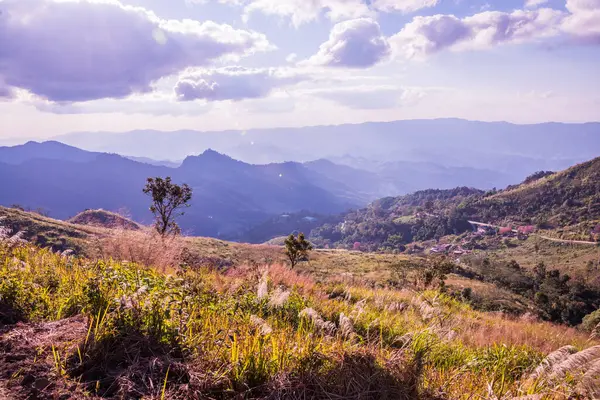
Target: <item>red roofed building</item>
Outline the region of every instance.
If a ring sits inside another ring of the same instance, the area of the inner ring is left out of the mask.
[[[517,228],[518,233],[525,235],[529,235],[535,232],[536,230],[535,226],[530,225],[528,226],[521,226]]]

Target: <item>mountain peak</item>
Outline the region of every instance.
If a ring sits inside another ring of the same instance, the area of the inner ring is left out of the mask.
[[[186,157],[181,165],[182,168],[193,166],[195,167],[200,166],[206,167],[207,166],[213,166],[234,165],[242,165],[246,163],[236,160],[225,154],[220,153],[212,149],[208,149],[196,156],[190,156]]]
[[[55,140],[43,141],[39,141],[31,140],[21,145],[13,146],[14,147],[38,147],[42,148],[42,147],[65,148],[76,149],[80,151],[85,151],[74,147]]]
[[[225,154],[224,154],[210,148],[208,148],[202,153],[197,157],[206,157],[225,158],[230,159],[232,158]]]

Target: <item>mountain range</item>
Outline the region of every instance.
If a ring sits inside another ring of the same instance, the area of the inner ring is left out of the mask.
[[[199,155],[187,157],[179,167],[173,168],[139,162],[114,154],[88,152],[56,142],[29,142],[20,146],[0,148],[0,184],[5,189],[0,194],[0,204],[7,205],[17,204],[32,209],[43,209],[56,218],[66,219],[85,209],[100,208],[111,210],[125,210],[137,221],[149,223],[152,218],[148,210],[149,200],[141,191],[146,179],[152,176],[171,176],[174,181],[188,184],[195,190],[192,203],[181,223],[183,229],[191,234],[222,237],[230,237],[248,226],[261,221],[274,214],[299,211],[305,208],[320,213],[336,213],[369,202],[367,194],[357,193],[351,188],[297,162],[263,165],[253,165],[241,162],[211,150],[206,151]]]
[[[148,210],[149,200],[141,191],[147,177],[170,176],[177,182],[190,184],[194,191],[192,203],[181,223],[183,230],[190,234],[216,237],[234,240],[263,241],[282,233],[298,221],[303,228],[310,229],[330,220],[328,216],[338,215],[352,209],[361,209],[377,199],[403,195],[431,188],[445,190],[460,187],[494,190],[525,179],[525,173],[534,167],[561,164],[574,155],[577,140],[590,139],[585,153],[594,152],[598,142],[589,131],[584,131],[569,142],[560,136],[560,151],[540,164],[528,156],[504,156],[501,149],[478,166],[454,165],[443,165],[448,159],[461,157],[451,151],[430,161],[425,161],[342,155],[328,159],[320,158],[305,162],[285,162],[262,164],[251,164],[210,149],[186,157],[179,163],[164,161],[167,156],[155,160],[144,156],[126,156],[98,151],[89,151],[55,141],[27,143],[10,147],[0,147],[0,184],[5,189],[0,194],[0,205],[19,205],[24,208],[44,210],[55,218],[68,219],[86,209],[101,209],[125,212],[138,223],[151,223],[152,217]],[[505,168],[500,168],[495,162],[503,157],[512,160]],[[482,157],[474,144],[471,149],[474,158]],[[533,140],[527,136],[522,141],[532,147]],[[540,154],[547,154],[544,145],[539,145]],[[458,135],[456,141],[467,136]],[[392,142],[389,151],[397,145]],[[437,147],[441,143],[430,141]],[[290,220],[282,217],[291,214]]]
[[[190,130],[168,132],[141,130],[120,133],[108,132],[79,132],[58,136],[55,140],[90,151],[108,152],[153,159],[179,161],[192,154],[198,154],[210,148],[245,162],[257,164],[290,161],[304,162],[324,158],[360,169],[380,167],[384,163],[407,162],[434,163],[443,167],[465,167],[490,170],[507,175],[508,182],[513,183],[538,170],[560,170],[600,155],[600,123],[569,124],[551,123],[520,125],[503,122],[484,122],[455,119],[435,119],[431,120],[409,120],[295,128],[253,129],[240,131],[205,132]]]

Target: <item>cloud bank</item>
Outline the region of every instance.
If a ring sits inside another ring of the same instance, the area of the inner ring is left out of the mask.
[[[560,25],[564,16],[561,11],[544,8],[535,10],[519,10],[509,13],[494,11],[490,11],[477,14],[462,19],[452,15],[439,15],[423,17],[416,17],[397,34],[390,39],[399,53],[405,58],[421,58],[447,49],[459,51],[464,50],[478,50],[490,48],[497,45],[507,43],[521,43],[554,36],[560,33]]]
[[[328,89],[312,91],[311,95],[333,101],[345,107],[356,110],[367,110],[392,109],[397,107],[410,106],[419,102],[427,94],[423,90],[390,86],[366,86],[347,87],[336,89]]]
[[[201,99],[209,101],[222,101],[227,100],[238,101],[246,99],[254,99],[266,97],[277,88],[297,83],[308,78],[294,71],[277,69],[251,69],[240,67],[228,67],[212,70],[204,70],[183,74],[174,88],[177,98],[181,101],[191,101]]]
[[[0,3],[0,81],[11,87],[24,89],[51,101],[86,101],[104,98],[122,98],[134,93],[149,92],[154,81],[181,71],[188,67],[205,65],[224,56],[240,57],[271,48],[265,36],[255,32],[235,29],[228,25],[188,20],[165,20],[142,8],[126,6],[114,0],[5,0]]]
[[[401,12],[405,13],[417,11],[424,8],[432,7],[438,4],[441,0],[218,0],[222,3],[243,6],[245,18],[249,18],[254,12],[290,19],[295,27],[318,19],[322,15],[333,21],[342,21],[348,19],[354,19],[362,17],[372,17],[379,12]],[[194,0],[198,2],[205,2],[208,0]]]
[[[567,0],[566,5],[567,10],[571,13],[565,20],[563,24],[563,29],[568,33],[580,39],[593,43],[600,44],[600,0]]]

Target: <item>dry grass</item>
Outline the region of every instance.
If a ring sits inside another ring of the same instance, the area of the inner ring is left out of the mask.
[[[69,249],[80,251],[83,248],[89,239],[95,235],[105,233],[106,230],[96,227],[78,225],[65,222],[46,217],[32,212],[27,212],[12,208],[7,208],[0,206],[0,218],[4,218],[2,224],[13,232],[23,232],[23,237],[29,241],[37,244],[43,247],[50,247],[58,251],[62,251]]]
[[[600,284],[600,247],[596,248],[590,246],[555,243],[532,236],[527,240],[519,244],[519,246],[499,250],[485,251],[486,255],[490,256],[492,260],[496,259],[505,261],[514,260],[518,262],[521,267],[531,270],[540,262],[544,262],[548,270],[557,269],[563,273],[567,273],[573,277],[581,277],[591,283]],[[587,269],[591,261],[592,269]]]
[[[581,376],[588,370],[590,366],[600,358],[600,346],[594,346],[571,355],[561,362],[553,366],[548,377],[551,380],[564,378],[566,374],[573,376]]]
[[[573,346],[567,345],[549,354],[543,361],[534,371],[531,375],[529,379],[536,380],[540,378],[544,378],[554,367],[557,364],[561,363],[569,357],[577,352],[577,349]]]
[[[586,394],[591,398],[595,399],[600,398],[600,360],[596,360],[591,366],[585,373],[582,378],[578,386],[579,391]]]
[[[459,314],[457,323],[460,328],[460,337],[467,345],[479,346],[489,343],[504,343],[508,345],[524,345],[529,346],[543,353],[547,354],[567,343],[572,344],[577,347],[582,348],[589,344],[588,337],[582,332],[574,328],[543,322],[531,322],[499,313],[480,313],[477,318],[471,318]]]
[[[184,260],[185,240],[178,236],[169,236],[163,237],[157,233],[155,229],[149,227],[145,227],[138,230],[122,229],[114,229],[105,235],[97,236],[87,244],[86,254],[95,259],[124,261],[152,267],[164,271],[178,267]]]
[[[315,278],[303,270],[293,271],[279,263],[251,263],[224,270],[193,265],[184,269],[171,268],[177,258],[154,253],[165,244],[149,233],[121,232],[117,236],[105,237],[106,243],[98,248],[100,259],[78,259],[27,246],[0,249],[0,313],[10,308],[21,320],[50,321],[78,315],[88,316],[90,333],[81,339],[80,354],[71,351],[64,379],[93,395],[98,381],[98,393],[107,398],[159,398],[165,381],[165,399],[207,398],[360,399],[397,398],[448,399],[501,398],[537,393],[547,388],[540,387],[530,392],[523,381],[553,349],[568,345],[584,348],[592,344],[585,333],[561,326],[475,311],[467,304],[440,292],[383,288],[349,277],[334,279]],[[111,260],[141,261],[145,256],[154,268]],[[312,261],[312,268],[326,270]],[[179,239],[185,245],[189,239]]]

